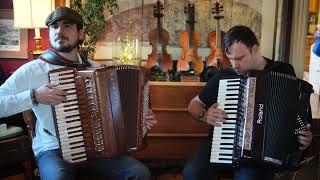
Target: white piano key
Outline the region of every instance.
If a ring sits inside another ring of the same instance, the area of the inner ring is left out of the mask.
[[[235,114],[227,114],[228,118],[232,118],[236,119],[237,117],[237,115]]]
[[[231,157],[233,154],[233,150],[225,150],[214,148],[210,151],[213,152],[214,152],[220,155],[225,154],[229,154]]]
[[[230,128],[235,129],[236,126],[233,124],[221,124],[223,125],[219,127],[217,126],[214,127],[214,131],[219,130],[217,131],[222,130],[224,129],[222,128]]]
[[[214,134],[218,134],[227,133],[231,134],[229,133],[235,134],[236,130],[235,132],[235,127],[234,129],[230,130],[232,129],[217,129],[212,133]]]
[[[76,105],[65,107],[55,107],[55,110],[57,114],[60,113],[64,112],[71,109],[79,108],[79,106],[77,103]]]
[[[237,95],[234,95],[230,96],[226,97],[228,96],[224,96],[218,97],[217,102],[222,104],[226,104],[230,102],[228,101],[236,101],[236,105],[237,104],[239,103],[239,99],[238,101],[239,97]]]
[[[212,149],[219,148],[232,148],[233,150],[233,144],[228,145],[224,144],[218,144],[220,145],[212,146]]]
[[[212,140],[221,140],[219,139],[225,140],[222,138],[232,138],[232,141],[235,141],[233,140],[234,136],[235,135],[226,135],[222,136],[214,136],[213,135]]]
[[[220,84],[225,85],[226,84],[231,85],[236,84],[240,84],[240,79],[231,79],[233,80],[229,79],[224,79],[219,81],[219,86]],[[232,82],[233,81],[235,82]]]
[[[225,96],[229,94],[238,94],[241,92],[238,90],[228,90],[230,91],[224,90],[226,91],[220,91],[218,92],[218,96],[222,96],[220,95]]]
[[[87,158],[71,159],[65,159],[64,157],[64,160],[70,163],[75,163],[82,162],[87,160]]]
[[[79,141],[79,142],[72,144],[66,144],[65,142],[62,146],[61,144],[61,148],[60,146],[61,150],[74,149],[84,146],[84,142]]]
[[[66,149],[60,150],[63,152],[61,153],[67,154],[71,154],[85,152],[85,147],[81,146],[83,147],[81,147],[74,149]]]
[[[241,89],[241,85],[239,84],[219,84],[219,88],[218,88],[220,93],[221,90],[221,92],[224,91],[235,89],[236,90]]]
[[[83,132],[82,131],[76,132],[71,132],[71,133],[67,131],[59,131],[59,137],[62,139],[67,137],[68,138],[72,137],[70,136],[74,137],[83,136]]]
[[[72,127],[81,126],[81,121],[76,121],[74,122],[69,123],[63,122],[58,122],[57,125],[59,130],[62,129],[60,130],[65,130],[61,128],[66,127],[64,128]]]
[[[71,163],[75,163],[82,162],[87,160],[87,158],[79,158],[81,159],[69,160],[63,159],[66,161]]]
[[[64,73],[65,75],[51,74],[49,75],[50,77],[51,82],[53,80],[60,80],[66,78],[74,78],[75,77],[74,73],[68,74]]]
[[[76,101],[71,101],[69,102],[64,102],[54,106],[56,107],[54,108],[58,108],[70,105],[77,104],[79,103]]]
[[[82,142],[78,142],[80,143],[76,143],[71,145],[61,145],[61,151],[66,151],[67,152],[71,150],[75,150],[76,152],[76,150],[81,148],[84,147],[84,143]]]
[[[65,146],[63,147],[73,146],[73,142],[74,144],[78,144],[75,142],[79,142],[79,143],[84,141],[84,138],[80,136],[81,137],[69,138],[60,139],[61,145]]]
[[[49,73],[49,76],[60,76],[61,74],[74,73],[74,70],[72,69],[67,69],[69,70],[61,71],[53,72]]]
[[[74,84],[75,83],[75,79],[73,78],[69,78],[71,79],[62,79],[64,80],[59,79],[55,80],[54,79],[52,80],[51,78],[51,82],[55,81],[53,82],[59,82],[59,84],[69,84],[73,83]]]
[[[230,159],[232,162],[232,155],[221,155],[220,153],[219,158],[220,160],[225,159]]]
[[[65,101],[73,100],[77,100],[77,95],[76,94],[74,95],[70,95],[66,96],[66,100]]]
[[[65,130],[67,130],[69,128],[77,127],[81,126],[81,121],[64,122],[62,122],[62,121],[58,123],[57,122],[58,130],[62,131]]]
[[[232,139],[225,139],[224,138],[223,143],[231,143],[229,144],[234,143],[234,140]],[[218,142],[220,141],[214,141],[213,140],[212,145],[218,145],[222,143],[222,141]]]
[[[212,163],[216,163],[227,164],[232,164],[232,160],[224,160],[214,159],[210,159],[211,164]]]
[[[239,96],[238,94],[222,94],[222,95],[218,97],[217,101],[219,102],[219,101],[223,102],[227,102],[233,100],[237,100],[238,102]]]
[[[223,101],[218,104],[221,105],[221,106],[227,104],[235,104],[235,106],[237,106],[239,101],[237,100],[231,100],[227,101]]]
[[[224,160],[228,160],[232,161],[232,155],[224,155],[213,153],[212,154],[210,157],[210,159],[216,160],[217,161]]]
[[[59,131],[59,138],[62,139],[67,138],[71,139],[69,138],[84,136],[82,131],[77,131],[79,132],[75,131],[73,132],[65,131]]]
[[[237,110],[224,109],[224,111],[227,113],[225,114],[232,113],[237,113]]]
[[[231,124],[231,122],[234,126],[236,124],[236,120],[234,119],[227,119],[221,124]]]
[[[76,115],[80,114],[79,110],[72,110],[74,111],[64,112],[61,111],[60,114],[57,114],[56,119],[61,119],[61,118],[65,119],[65,117],[70,116]]]
[[[79,154],[73,155],[63,154],[63,158],[66,158],[74,160],[80,158],[86,158],[86,153],[81,153],[83,154]]]
[[[68,138],[75,137],[84,136],[82,131],[76,131],[62,130],[64,131],[59,131],[59,136],[62,140],[64,138]]]
[[[215,130],[214,133],[215,134],[229,133],[231,133],[235,134],[235,130],[222,130],[224,131],[220,130]]]
[[[76,94],[76,90],[74,89],[70,89],[72,90],[64,91],[70,95],[72,94]]]
[[[70,117],[62,119],[58,119],[56,120],[58,124],[59,123],[67,123],[76,122],[80,122],[81,124],[80,116],[72,116],[74,117]]]
[[[76,120],[80,120],[80,116],[71,116],[73,117],[69,117],[62,120],[63,121],[67,121],[65,122]]]
[[[58,85],[57,88],[61,90],[70,89],[74,89],[75,88],[75,84],[66,84],[62,85]]]
[[[60,134],[61,133],[66,133],[64,132],[69,133],[71,133],[81,131],[82,133],[82,126],[80,126],[70,129],[62,130],[64,129],[59,129]]]

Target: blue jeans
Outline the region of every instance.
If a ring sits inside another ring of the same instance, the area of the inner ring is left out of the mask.
[[[207,180],[211,179],[211,177],[215,175],[219,175],[219,172],[224,171],[228,173],[233,174],[233,179],[238,180],[272,180],[275,172],[273,169],[242,166],[238,168],[220,169],[217,166],[215,169],[209,161],[211,145],[210,141],[206,141],[199,144],[192,158],[188,161],[183,170],[183,180]]]
[[[59,151],[60,150],[48,150],[50,151],[41,152],[36,158],[39,170],[39,173],[42,180],[60,180],[64,179],[69,180],[75,179],[82,175],[90,175],[94,176],[105,177],[105,179],[124,180],[146,180],[150,179],[150,173],[147,167],[137,160],[131,157],[127,156],[121,156],[110,159],[105,159],[90,161],[86,163],[75,164],[71,164],[63,160]]]

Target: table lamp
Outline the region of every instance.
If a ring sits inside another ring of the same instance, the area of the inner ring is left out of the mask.
[[[32,51],[32,55],[36,58],[43,52],[41,42],[40,28],[48,28],[45,24],[46,17],[53,11],[55,7],[54,5],[55,1],[53,0],[13,0],[14,21],[14,25],[16,28],[27,29],[35,29],[35,37],[34,37],[36,45],[36,50]]]

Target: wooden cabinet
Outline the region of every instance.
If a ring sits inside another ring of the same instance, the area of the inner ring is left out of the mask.
[[[146,140],[146,148],[143,150],[136,153],[135,156],[140,159],[188,159],[193,153],[197,144],[198,144],[201,139],[207,138],[209,125],[193,120],[187,109],[190,100],[198,94],[206,83],[198,82],[151,82],[150,87],[150,95],[151,107],[157,118],[158,122],[148,134]]]
[[[0,140],[0,178],[17,173],[11,168],[8,169],[8,167],[15,167],[22,166],[24,171],[24,179],[30,180],[33,179],[33,167],[34,169],[33,163],[34,159],[30,141],[29,140],[27,135],[21,135],[16,137]]]

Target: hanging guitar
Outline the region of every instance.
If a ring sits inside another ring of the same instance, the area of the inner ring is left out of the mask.
[[[194,5],[189,2],[187,6],[184,9],[184,11],[187,15],[186,26],[186,30],[180,33],[180,45],[182,49],[182,55],[179,57],[177,65],[177,70],[178,72],[185,71],[183,72],[193,70],[196,75],[199,75],[203,70],[204,65],[201,58],[198,54],[198,49],[200,45],[201,41],[201,37],[199,33],[194,30],[195,18],[194,19],[195,10]]]
[[[162,16],[163,18],[163,13],[161,12],[164,8],[163,9],[163,4],[158,0],[154,5],[154,15],[157,19],[157,28],[152,30],[149,34],[149,39],[152,46],[152,50],[151,54],[149,54],[147,61],[147,68],[151,69],[151,71],[156,72],[168,72],[168,70],[172,68],[172,60],[171,55],[167,53],[166,46],[167,44],[168,46],[169,36],[169,32],[162,28],[161,21]]]

